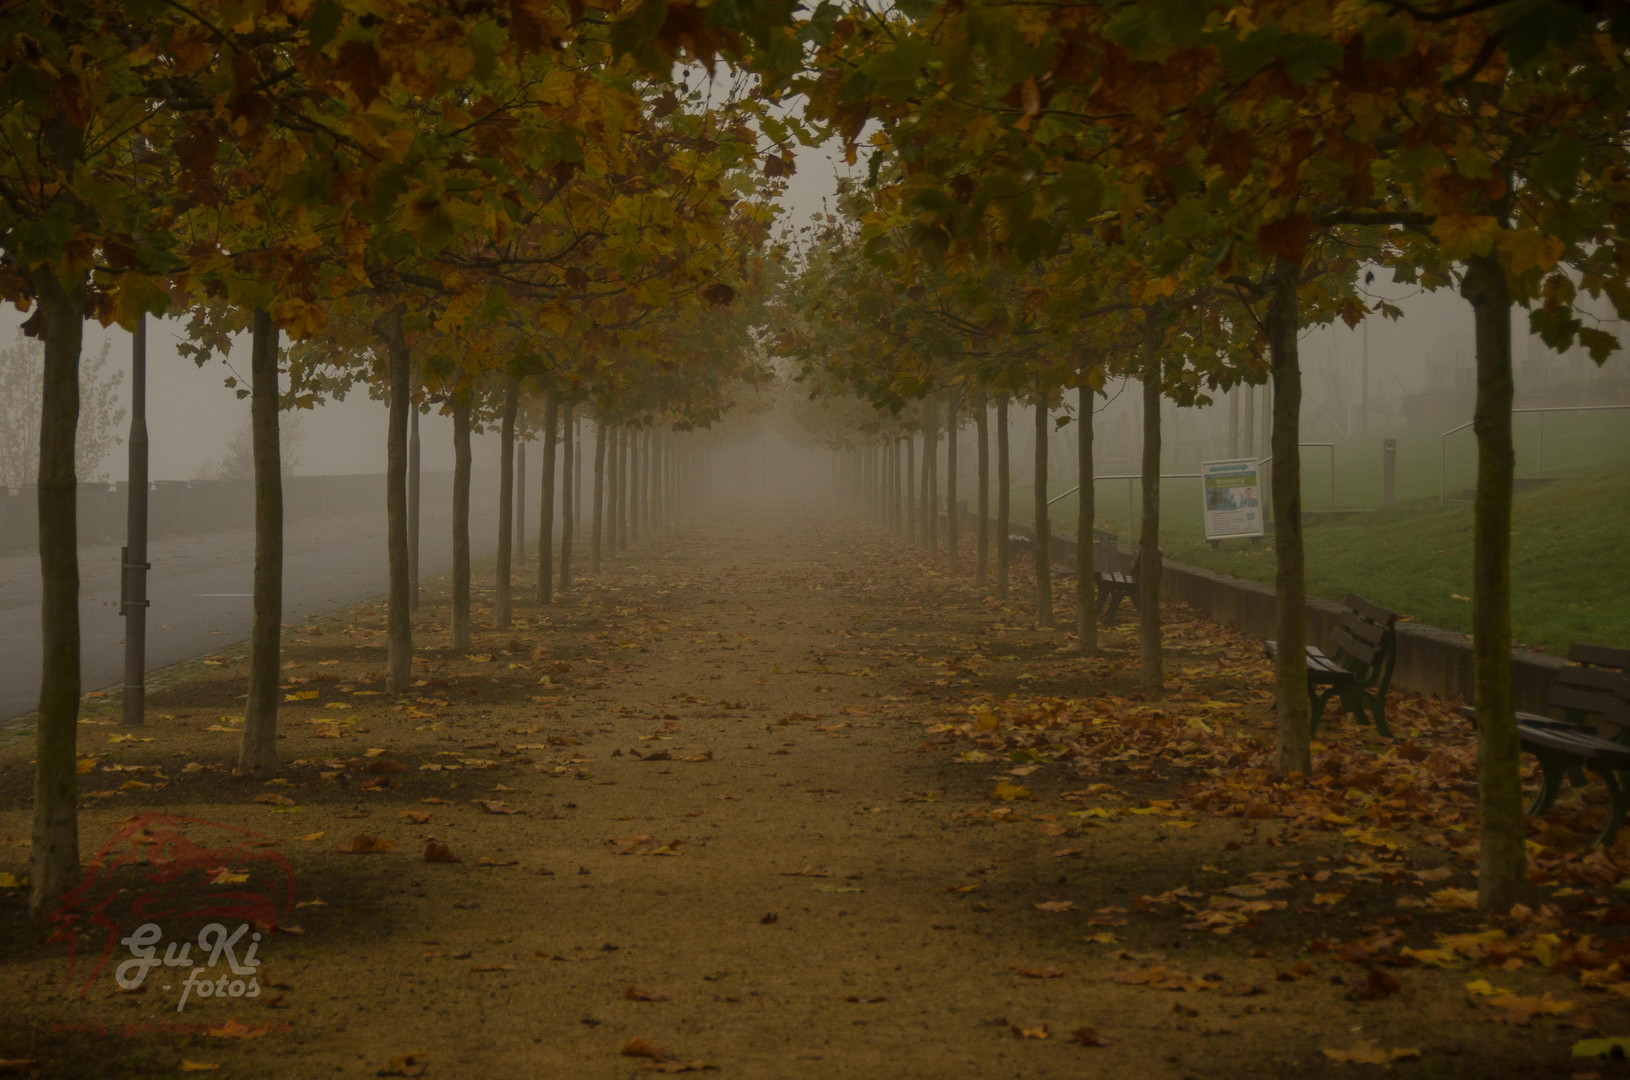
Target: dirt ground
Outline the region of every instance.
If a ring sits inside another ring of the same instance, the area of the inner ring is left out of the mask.
[[[414,695],[398,702],[383,695],[383,607],[374,604],[295,625],[285,637],[284,767],[269,779],[232,776],[245,664],[235,650],[160,677],[144,730],[122,733],[111,700],[91,698],[82,727],[82,848],[88,858],[144,812],[146,832],[237,837],[205,891],[241,885],[286,907],[258,943],[260,996],[179,998],[179,970],[159,965],[136,992],[119,990],[113,967],[128,957],[89,916],[77,924],[77,957],[25,913],[32,770],[28,740],[14,732],[0,751],[0,915],[0,1058],[34,1077],[156,1077],[196,1071],[227,1077],[618,1077],[691,1068],[739,1078],[924,1077],[1630,1076],[1621,1060],[1570,1059],[1577,1040],[1630,1032],[1617,861],[1583,846],[1605,808],[1573,793],[1533,839],[1541,888],[1515,919],[1491,928],[1466,909],[1476,865],[1469,734],[1445,703],[1395,696],[1396,744],[1339,720],[1322,732],[1312,784],[1278,784],[1262,770],[1271,750],[1270,673],[1257,644],[1171,608],[1166,698],[1140,696],[1130,621],[1108,634],[1104,659],[1078,660],[1070,632],[1035,628],[1022,579],[1008,608],[869,523],[787,506],[722,505],[632,549],[551,609],[523,602],[511,631],[481,630],[472,655],[448,653],[441,594],[427,593]],[[81,907],[125,935],[155,910],[140,861],[90,889]],[[164,940],[192,938],[206,918],[175,916]]]

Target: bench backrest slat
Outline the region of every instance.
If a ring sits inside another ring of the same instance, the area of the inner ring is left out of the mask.
[[[1344,605],[1364,618],[1388,629],[1393,629],[1399,617],[1397,613],[1381,607],[1355,594],[1349,594],[1344,601]]]
[[[1368,621],[1353,613],[1346,613],[1338,621],[1337,626],[1353,637],[1370,645],[1378,647],[1382,646],[1391,630]]]
[[[1383,654],[1382,648],[1359,640],[1339,626],[1332,631],[1331,639],[1332,647],[1338,655],[1350,658],[1367,668],[1373,666]]]
[[[1616,694],[1598,690],[1581,689],[1562,685],[1555,685],[1547,699],[1553,707],[1607,717],[1623,713],[1630,712],[1630,707]]]
[[[1603,692],[1630,702],[1630,676],[1609,668],[1568,666],[1558,670],[1555,677],[1555,685],[1580,688],[1584,690]]]
[[[1568,659],[1576,663],[1613,668],[1623,671],[1630,670],[1630,649],[1621,649],[1582,644],[1573,644],[1568,651]]]

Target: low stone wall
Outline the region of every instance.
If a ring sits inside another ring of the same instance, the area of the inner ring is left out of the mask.
[[[1277,636],[1276,596],[1272,587],[1168,560],[1163,566],[1161,595],[1187,603],[1214,621],[1237,628],[1245,634],[1265,639]],[[1398,627],[1398,657],[1392,685],[1400,689],[1471,701],[1474,697],[1471,640],[1463,634],[1423,624],[1402,621]],[[1512,674],[1514,706],[1522,711],[1546,712],[1545,700],[1557,669],[1565,665],[1561,658],[1523,650],[1513,652]],[[1344,609],[1340,603],[1311,597],[1306,604],[1309,642],[1323,643]],[[1075,538],[1054,535],[1050,542],[1051,560],[1065,568],[1074,568],[1076,557]],[[1014,523],[1009,534],[1031,537],[1033,528]],[[977,529],[977,517],[965,514],[964,529]],[[1122,549],[1123,558],[1129,561],[1131,555]]]

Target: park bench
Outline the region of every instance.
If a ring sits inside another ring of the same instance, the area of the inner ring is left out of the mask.
[[[1630,650],[1576,644],[1569,649],[1568,658],[1573,664],[1558,670],[1547,697],[1547,706],[1561,713],[1561,718],[1516,710],[1514,716],[1522,748],[1535,756],[1541,767],[1541,785],[1527,811],[1530,816],[1542,815],[1553,806],[1566,782],[1583,789],[1586,771],[1601,777],[1610,795],[1609,820],[1595,843],[1610,845],[1630,804]],[[1467,705],[1460,709],[1476,725],[1475,706]]]
[[[1396,625],[1399,615],[1351,593],[1344,600],[1345,609],[1327,641],[1328,651],[1315,646],[1306,647],[1306,667],[1310,702],[1310,734],[1316,734],[1326,703],[1336,696],[1356,720],[1369,720],[1381,736],[1392,737],[1385,718],[1386,695],[1396,662]],[[1264,646],[1270,659],[1277,655],[1277,641],[1267,641]]]
[[[1118,620],[1120,602],[1124,597],[1136,611],[1141,608],[1140,587],[1142,567],[1142,549],[1138,548],[1130,566],[1124,570],[1118,569],[1119,557],[1118,546],[1112,541],[1105,546],[1108,551],[1100,562],[1095,550],[1095,567],[1102,566],[1110,569],[1095,569],[1099,616],[1102,621],[1113,623]]]

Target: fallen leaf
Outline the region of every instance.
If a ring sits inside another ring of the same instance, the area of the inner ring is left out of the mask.
[[[387,852],[394,849],[394,842],[377,836],[365,834],[357,834],[349,845],[337,849],[340,853],[362,854]]]
[[[624,1044],[620,1052],[622,1056],[653,1058],[659,1060],[667,1058],[666,1052],[645,1038],[633,1038]]]
[[[629,986],[625,991],[624,995],[628,1000],[646,1002],[657,1002],[669,1000],[672,995],[662,992],[640,990],[633,986]]]
[[[1034,798],[1029,788],[1011,783],[1005,780],[997,782],[989,797],[993,800],[1002,801],[1014,801]]]
[[[1061,900],[1057,901],[1039,902],[1032,906],[1038,910],[1057,913],[1068,912],[1076,910],[1076,904],[1072,901]]]
[[[398,817],[411,823],[421,825],[426,824],[430,821],[431,815],[427,812],[408,810],[404,810],[399,813]]]
[[[1010,1027],[1011,1032],[1016,1038],[1025,1039],[1035,1039],[1042,1040],[1050,1038],[1050,1032],[1046,1024],[1033,1028],[1027,1029],[1013,1023]]]
[[[425,1061],[425,1053],[415,1052],[392,1058],[376,1072],[376,1076],[393,1076],[416,1077],[424,1075],[428,1067]]]
[[[1042,967],[1012,967],[1013,973],[1022,977],[1037,979],[1048,979],[1061,977],[1066,973],[1065,969],[1048,966]]]
[[[1419,1049],[1411,1048],[1390,1050],[1378,1047],[1365,1040],[1359,1040],[1352,1048],[1345,1050],[1323,1049],[1322,1054],[1331,1061],[1361,1064],[1387,1064],[1393,1061],[1415,1059],[1421,1056]]]
[[[1069,1040],[1070,1043],[1086,1047],[1105,1047],[1109,1043],[1089,1028],[1082,1027],[1076,1029],[1072,1034]]]
[[[423,861],[434,863],[455,863],[460,861],[459,857],[451,851],[448,845],[440,841],[429,840],[422,855]]]
[[[219,1070],[220,1065],[216,1063],[207,1063],[199,1062],[183,1059],[179,1066],[180,1072],[198,1072]]]

